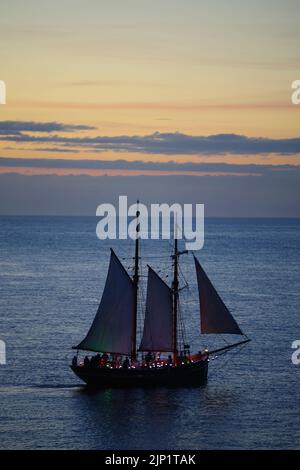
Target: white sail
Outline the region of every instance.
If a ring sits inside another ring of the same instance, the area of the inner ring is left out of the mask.
[[[172,343],[173,335],[173,321],[172,298],[172,292],[168,285],[148,266],[148,278],[147,289],[146,310],[143,334],[139,351],[172,351],[173,347]]]
[[[237,323],[220,297],[201,266],[198,260],[194,257],[197,276],[199,295],[201,319],[201,334],[236,334],[243,335],[243,334]]]
[[[80,349],[100,352],[104,352],[124,354],[130,354],[132,349],[134,321],[134,296],[135,288],[132,280],[112,249],[107,279],[102,297],[97,313],[90,329],[86,337],[75,349]]]

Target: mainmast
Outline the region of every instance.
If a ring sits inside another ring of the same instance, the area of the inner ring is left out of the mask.
[[[131,356],[131,360],[136,360],[136,344],[137,322],[138,298],[138,294],[139,272],[139,236],[140,228],[139,219],[140,213],[138,207],[139,201],[137,201],[136,222],[137,220],[136,227],[135,253],[134,262],[134,273],[133,277],[134,289],[134,311],[133,332],[133,336]]]
[[[178,251],[178,247],[177,230],[175,230],[174,251],[173,259],[174,261],[174,274],[172,286],[173,294],[173,361],[174,365],[176,364],[178,351],[177,348],[177,327],[178,305],[178,255],[179,257]]]

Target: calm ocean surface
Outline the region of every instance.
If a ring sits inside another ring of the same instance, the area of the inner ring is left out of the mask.
[[[206,219],[204,247],[197,256],[242,328],[253,341],[238,352],[233,351],[210,362],[209,381],[204,388],[109,389],[97,392],[88,392],[67,366],[72,356],[71,346],[83,338],[95,314],[105,281],[109,258],[109,246],[113,247],[127,268],[132,265],[132,241],[100,242],[95,235],[96,219],[85,217],[1,217],[0,262],[0,338],[7,343],[7,366],[0,365],[0,447],[12,449],[43,448],[90,449],[213,449],[300,448],[300,367],[291,363],[291,342],[300,338],[299,312],[300,300],[300,220],[256,220]],[[189,289],[182,292],[188,340],[197,350],[205,345],[224,345],[222,338],[199,337],[198,303],[192,257],[187,255],[182,261],[182,269],[189,282]],[[168,281],[170,245],[168,241],[143,242],[144,269],[147,262],[161,271],[160,275]]]

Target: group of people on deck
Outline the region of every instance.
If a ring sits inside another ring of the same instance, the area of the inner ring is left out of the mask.
[[[130,360],[128,356],[124,357],[114,354],[110,356],[106,353],[96,355],[91,357],[85,356],[83,362],[81,361],[79,364],[80,366],[95,368],[102,367],[119,368],[128,369],[132,367],[137,367],[148,368],[162,366],[171,366],[173,362],[171,354],[167,359],[161,359],[158,352],[155,356],[152,352],[148,352],[142,361],[136,361]],[[73,358],[72,363],[73,366],[78,366],[78,357],[76,354]]]

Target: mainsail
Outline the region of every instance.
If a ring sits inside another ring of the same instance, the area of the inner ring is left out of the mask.
[[[139,351],[173,351],[173,322],[172,299],[172,291],[168,285],[160,278],[152,268],[148,266],[148,278],[147,289],[146,310],[143,334]]]
[[[85,339],[77,346],[73,349],[91,350],[90,351],[126,354],[130,354],[132,350],[134,319],[135,312],[134,307],[134,300],[135,288],[132,280],[112,249],[111,254],[109,268],[106,283],[100,304],[94,320],[90,329]]]
[[[243,333],[215,289],[196,257],[194,257],[197,277],[200,304],[201,322],[201,334],[234,334],[243,335]]]

